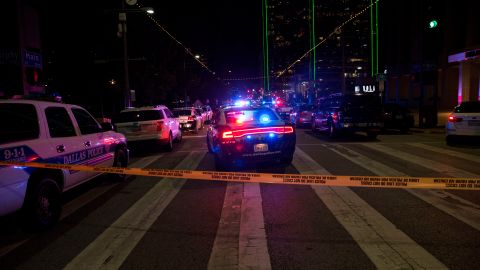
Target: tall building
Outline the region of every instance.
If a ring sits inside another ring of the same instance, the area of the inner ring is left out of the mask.
[[[336,92],[354,92],[356,87],[371,77],[370,59],[371,55],[371,29],[369,12],[365,12],[356,17],[354,16],[370,4],[369,0],[328,0],[324,1],[314,0],[291,1],[285,0],[269,0],[268,5],[268,53],[269,57],[268,61],[272,90],[294,90],[305,89],[305,84],[309,90],[301,92],[312,101],[312,96]],[[340,26],[352,17],[356,18],[341,27]]]

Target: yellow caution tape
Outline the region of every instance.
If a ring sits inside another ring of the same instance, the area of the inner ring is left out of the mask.
[[[86,171],[104,173],[110,173],[130,175],[175,178],[214,181],[282,184],[305,185],[334,186],[363,187],[394,188],[446,189],[475,190],[480,190],[480,178],[446,178],[424,177],[381,176],[347,176],[325,175],[301,174],[283,174],[261,173],[239,172],[200,171],[192,170],[172,170],[168,169],[134,168],[107,167],[80,165],[54,164],[27,162],[18,162],[0,161],[0,165],[13,166],[20,166],[51,169],[58,169],[80,171]]]

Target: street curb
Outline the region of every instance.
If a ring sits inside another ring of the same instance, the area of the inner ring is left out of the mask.
[[[445,134],[445,129],[444,127],[426,128],[420,128],[416,127],[414,128],[410,128],[410,131],[416,133],[434,134]]]

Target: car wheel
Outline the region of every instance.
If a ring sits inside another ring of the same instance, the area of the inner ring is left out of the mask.
[[[169,134],[169,137],[166,145],[165,146],[166,151],[171,152],[173,149],[173,137],[171,131]]]
[[[369,139],[373,139],[372,140],[377,138],[378,134],[378,132],[367,132],[367,136]]]
[[[174,141],[174,142],[179,143],[182,141],[183,137],[183,135],[181,130],[178,130],[178,133]]]
[[[206,136],[208,152],[210,153],[214,153],[211,143],[209,139],[208,135]]]
[[[60,217],[62,208],[61,197],[61,192],[57,183],[51,178],[47,176],[41,176],[37,181],[33,180],[27,192],[25,202],[23,208],[24,221],[29,230],[42,231],[52,227],[53,225],[57,223]]]
[[[333,123],[332,122],[329,126],[328,135],[330,138],[335,138],[337,136],[337,132],[335,127]]]
[[[285,155],[280,159],[280,163],[283,165],[287,166],[291,164],[293,160],[293,154],[287,154],[289,155]]]
[[[120,148],[116,150],[114,160],[113,167],[124,168],[126,168],[128,164],[128,159],[127,154],[125,149],[122,149]],[[122,181],[125,180],[126,176],[125,174],[112,174],[113,178],[118,181]]]
[[[450,145],[454,145],[455,141],[455,138],[451,135],[447,135],[446,138],[446,144],[452,146]]]

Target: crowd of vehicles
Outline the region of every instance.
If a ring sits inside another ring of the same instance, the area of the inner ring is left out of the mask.
[[[381,104],[379,97],[364,95],[332,95],[318,101],[316,105],[275,102],[236,101],[216,108],[215,113],[209,106],[169,108],[162,105],[123,109],[111,123],[100,123],[85,109],[76,105],[27,99],[0,100],[0,161],[23,162],[35,162],[100,166],[127,167],[130,151],[126,144],[151,141],[168,151],[173,151],[174,142],[182,142],[183,134],[189,132],[197,133],[207,125],[206,142],[209,152],[213,154],[217,170],[228,170],[264,162],[275,162],[286,166],[292,162],[296,141],[296,129],[300,127],[310,128],[313,133],[322,132],[331,137],[361,131],[374,140],[383,129],[397,129],[402,132],[408,131],[414,124],[413,114],[407,109],[397,104]],[[51,227],[59,219],[62,205],[60,194],[99,175],[95,173],[59,169],[51,170],[18,166],[0,166],[0,216],[19,211],[24,220],[24,224],[40,229]],[[454,108],[445,125],[446,140],[449,145],[458,137],[480,137],[480,101],[462,102]],[[113,174],[116,179],[123,179],[125,175]]]

